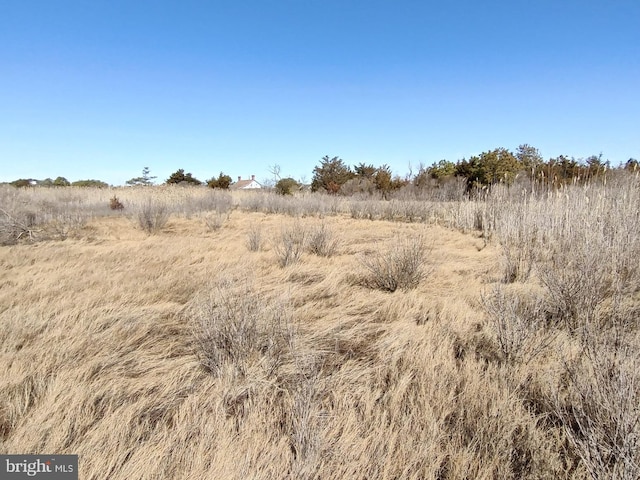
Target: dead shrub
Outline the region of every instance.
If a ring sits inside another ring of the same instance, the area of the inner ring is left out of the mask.
[[[136,214],[137,221],[140,228],[149,234],[155,234],[161,231],[167,224],[170,214],[168,207],[163,203],[150,199],[143,203],[139,208]]]
[[[599,187],[568,189],[565,195],[559,196],[544,204],[544,215],[539,212],[536,216],[538,244],[536,255],[536,270],[541,281],[547,289],[549,301],[559,322],[574,334],[595,327],[606,328],[610,318],[616,314],[611,311],[625,299],[632,297],[637,289],[640,269],[637,259],[640,253],[639,216],[637,205],[639,189],[635,188],[629,191],[605,190]]]
[[[209,189],[205,195],[197,198],[192,202],[190,204],[193,212],[216,212],[219,214],[230,214],[233,208],[233,198],[229,192],[217,189]]]
[[[214,212],[216,213],[211,213],[204,215],[204,222],[207,229],[209,231],[215,232],[221,229],[228,218],[228,214],[224,214],[219,212]]]
[[[280,266],[285,267],[297,263],[300,259],[306,247],[307,233],[304,227],[297,222],[291,226],[282,228],[279,235],[274,241],[274,249]]]
[[[588,247],[578,241],[572,245],[568,245],[561,251],[554,251],[547,261],[539,263],[537,268],[542,283],[546,287],[551,308],[557,320],[572,333],[580,332],[584,327],[599,322],[598,310],[603,304],[615,294],[615,284],[608,263],[607,252],[602,250],[589,251]]]
[[[81,230],[87,223],[87,217],[82,211],[69,211],[67,212],[57,214],[53,219],[43,226],[43,233],[50,239],[64,240],[70,237],[77,236]]]
[[[246,245],[249,250],[253,252],[259,251],[262,247],[262,231],[259,225],[252,225],[247,235]]]
[[[87,224],[87,214],[83,211],[71,209],[60,211],[54,211],[43,214],[37,214],[28,210],[20,211],[13,213],[0,209],[0,243],[5,245],[14,244],[21,240],[39,241],[48,240],[64,240],[75,235]]]
[[[385,291],[394,292],[399,289],[405,290],[417,287],[421,281],[431,273],[432,266],[428,264],[427,257],[428,250],[422,237],[418,236],[410,239],[396,239],[391,247],[383,251],[374,252],[360,257],[360,262],[368,272],[362,283],[367,287]]]
[[[408,200],[406,201],[400,201],[396,206],[400,218],[409,223],[420,222],[426,221],[428,217],[427,204],[426,202]]]
[[[532,245],[526,241],[518,243],[507,241],[501,241],[501,258],[504,271],[503,280],[504,283],[513,283],[517,281],[526,281],[530,276],[534,262]]]
[[[235,288],[230,282],[222,282],[197,301],[196,321],[194,333],[199,349],[201,364],[209,371],[217,376],[226,368],[232,368],[239,376],[245,376],[252,366],[261,366],[267,378],[276,371],[288,350],[292,333],[287,309],[283,305],[271,304],[248,287]]]
[[[0,208],[0,245],[11,245],[22,239],[34,240],[39,237],[39,230],[37,227],[36,214],[31,212],[18,212],[20,213],[9,212]]]
[[[482,295],[482,303],[488,315],[489,324],[503,358],[507,362],[517,362],[528,363],[545,349],[549,344],[552,338],[550,330],[545,329],[545,310],[543,302],[540,298],[528,296],[507,290],[504,286],[496,286],[488,293]]]
[[[616,340],[586,349],[582,357],[572,364],[566,364],[566,385],[554,389],[552,396],[555,414],[560,420],[564,431],[575,453],[580,459],[592,478],[640,479],[640,381],[638,373],[640,364],[637,348],[629,348]]]
[[[317,227],[309,234],[308,247],[310,252],[319,256],[330,257],[336,254],[338,249],[339,243],[335,236],[334,232],[323,223],[318,227]]]

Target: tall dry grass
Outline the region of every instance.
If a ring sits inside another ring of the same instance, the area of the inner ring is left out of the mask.
[[[33,239],[7,228],[10,242],[0,250],[0,453],[79,453],[81,477],[86,479],[153,478],[637,478],[638,468],[638,267],[638,182],[630,177],[615,185],[595,185],[534,194],[497,188],[482,200],[407,197],[383,201],[308,195],[287,199],[266,193],[230,193],[192,188],[92,190],[1,189],[0,206],[13,220],[32,212]],[[430,271],[407,287],[385,292],[362,283],[363,261],[393,251],[411,238],[421,238],[429,253],[419,257]],[[135,211],[151,199],[167,206],[168,222],[151,237],[135,223]],[[76,212],[84,221],[67,236],[43,236],[54,211],[61,215]],[[296,261],[282,268],[280,251],[288,238],[302,247]],[[340,243],[329,255],[309,254],[334,240]],[[113,212],[108,205],[114,194],[126,208]],[[211,228],[206,218],[224,218],[224,228]],[[298,232],[310,232],[302,242],[294,241]]]

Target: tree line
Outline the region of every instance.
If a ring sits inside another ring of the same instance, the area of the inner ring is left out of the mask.
[[[557,188],[570,183],[584,184],[596,180],[603,179],[612,168],[609,161],[603,160],[602,155],[594,155],[584,159],[578,159],[562,155],[545,161],[537,149],[527,144],[521,145],[513,152],[505,148],[498,148],[454,162],[445,159],[428,166],[420,165],[418,172],[414,175],[410,172],[406,177],[392,176],[391,171],[387,165],[379,167],[362,163],[351,168],[339,157],[324,156],[314,169],[311,191],[324,191],[331,194],[348,194],[378,191],[384,198],[392,191],[408,186],[420,188],[438,188],[450,181],[457,179],[464,181],[467,193],[479,189],[487,189],[496,184],[512,185],[517,181],[527,182],[531,185],[548,188]],[[632,158],[615,169],[639,171],[640,165],[636,159]]]
[[[71,182],[64,177],[59,176],[55,179],[47,178],[43,180],[32,179],[32,178],[27,179],[22,178],[8,183],[15,187],[28,187],[32,186],[55,187],[66,187],[70,186],[79,187],[90,187],[105,188],[110,186],[107,183],[102,181],[93,179],[81,180]]]
[[[585,183],[604,178],[607,171],[612,169],[609,161],[603,160],[602,155],[594,155],[582,160],[562,155],[545,161],[538,150],[526,143],[513,151],[500,147],[454,162],[443,159],[428,166],[420,165],[416,174],[411,171],[405,176],[394,175],[388,165],[376,166],[364,163],[350,166],[339,157],[324,156],[314,168],[310,190],[334,194],[351,195],[357,193],[379,194],[386,199],[391,192],[409,186],[421,189],[438,188],[454,180],[463,180],[467,193],[477,189],[486,189],[496,184],[512,185],[517,181],[527,180],[532,185],[550,188],[556,188],[569,183]],[[206,185],[211,188],[226,189],[233,185],[232,177],[222,172],[204,182],[182,169],[178,169],[165,180],[166,184]],[[107,183],[97,180],[82,180],[70,182],[64,177],[42,180],[20,179],[10,183],[16,187],[39,186],[61,187],[68,186],[95,187],[108,187]],[[306,186],[291,177],[280,178],[280,166],[268,167],[274,175],[273,187],[278,194],[290,195]],[[155,183],[156,176],[151,176],[149,167],[144,167],[141,175],[125,182],[131,186],[149,186]],[[640,167],[638,160],[632,158],[617,168],[636,172]]]

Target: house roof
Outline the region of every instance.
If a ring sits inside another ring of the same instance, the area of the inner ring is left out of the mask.
[[[238,177],[238,181],[231,185],[231,188],[236,189],[242,189],[254,184],[260,187],[261,187],[261,184],[255,180],[255,176],[253,174],[251,179],[242,180],[241,177]]]
[[[239,189],[244,188],[256,180],[252,180],[248,179],[250,180],[239,180],[232,185],[233,188],[237,188]]]

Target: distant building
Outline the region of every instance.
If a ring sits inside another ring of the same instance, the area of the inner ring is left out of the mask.
[[[251,179],[243,180],[240,175],[237,181],[229,187],[232,189],[240,189],[244,190],[253,189],[261,189],[262,185],[255,180],[255,175],[251,175]]]

